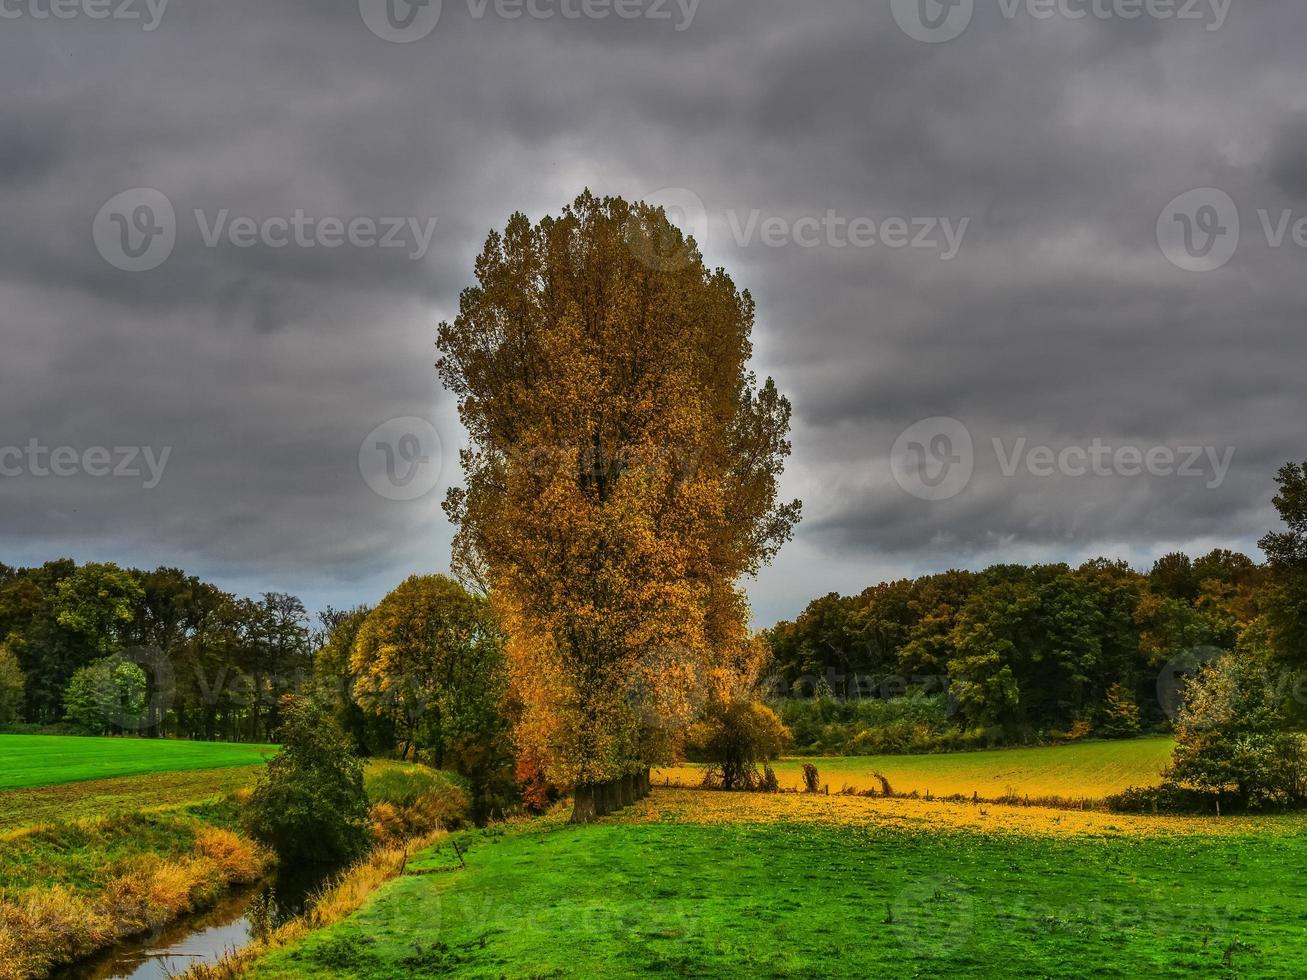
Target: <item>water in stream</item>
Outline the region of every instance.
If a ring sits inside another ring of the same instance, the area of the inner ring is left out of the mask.
[[[214,907],[179,920],[148,935],[127,940],[100,954],[55,974],[55,980],[169,980],[180,975],[193,965],[217,963],[225,954],[241,949],[255,938],[259,925],[275,927],[305,911],[311,898],[331,875],[330,871],[315,869],[309,874],[283,874],[260,885],[229,894]]]

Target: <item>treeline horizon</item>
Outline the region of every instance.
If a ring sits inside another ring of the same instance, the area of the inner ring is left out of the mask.
[[[775,660],[766,692],[771,698],[892,699],[911,694],[948,694],[958,724],[1023,737],[1086,724],[1096,731],[1120,722],[1123,703],[1137,705],[1139,730],[1155,730],[1169,721],[1155,694],[1159,670],[1190,651],[1234,651],[1265,608],[1271,568],[1239,552],[1217,549],[1196,559],[1178,552],[1163,556],[1145,573],[1122,561],[1099,558],[1080,564],[998,564],[978,572],[956,569],[876,584],[853,596],[831,593],[813,600],[798,617],[763,630]],[[298,597],[277,591],[243,599],[180,569],[163,566],[152,571],[60,558],[30,568],[0,564],[0,647],[13,654],[25,681],[19,717],[7,721],[49,727],[65,722],[64,693],[77,670],[125,650],[141,661],[153,693],[165,676],[170,689],[166,706],[150,698],[139,730],[160,736],[266,742],[276,732],[279,695],[304,690],[317,659],[344,614],[329,607],[312,617]]]
[[[828,594],[813,600],[799,616],[764,631],[773,652],[775,676],[771,696],[809,698],[822,695],[840,700],[889,699],[909,694],[946,694],[955,724],[1018,740],[1061,734],[1114,736],[1167,729],[1174,704],[1159,696],[1159,677],[1165,689],[1167,670],[1191,671],[1222,652],[1267,650],[1270,643],[1265,615],[1272,606],[1273,569],[1237,551],[1216,549],[1195,559],[1178,551],[1162,556],[1145,572],[1123,561],[1097,557],[1080,564],[997,564],[981,571],[951,570],[876,584],[855,595]]]
[[[239,597],[180,569],[165,566],[150,571],[101,562],[79,563],[62,557],[34,567],[16,568],[0,563],[0,688],[6,688],[6,659],[20,671],[16,718],[7,718],[0,708],[0,724],[52,727],[67,722],[65,696],[76,673],[113,658],[140,667],[147,685],[141,710],[116,730],[183,738],[245,742],[268,742],[278,726],[280,695],[299,690],[310,675],[314,651],[322,642],[335,611],[319,613],[316,629],[301,599],[283,592],[262,593],[257,599]]]

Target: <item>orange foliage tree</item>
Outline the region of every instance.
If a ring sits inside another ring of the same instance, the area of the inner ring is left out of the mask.
[[[560,214],[534,224],[518,213],[488,239],[475,267],[477,283],[462,294],[458,318],[439,327],[439,372],[456,397],[471,446],[461,455],[466,486],[451,490],[445,509],[456,526],[455,568],[492,592],[506,635],[519,750],[541,761],[550,782],[575,788],[575,820],[586,821],[631,801],[648,787],[648,769],[673,758],[715,671],[728,670],[750,642],[741,578],[755,573],[791,535],[801,504],[780,502],[776,482],[788,454],[789,404],[770,379],[760,385],[748,368],[755,303],[724,271],[707,269],[694,243],[672,225],[662,210],[586,193]]]

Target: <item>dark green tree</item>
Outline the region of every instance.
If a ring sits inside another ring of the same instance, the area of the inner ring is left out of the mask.
[[[1270,627],[1273,650],[1279,662],[1296,671],[1307,671],[1307,463],[1291,464],[1282,467],[1277,477],[1279,492],[1273,501],[1286,528],[1266,535],[1259,543],[1268,560],[1271,578],[1266,615]]]
[[[339,864],[361,856],[371,844],[368,798],[364,788],[364,768],[348,736],[343,733],[326,708],[308,697],[283,696],[279,713],[282,723],[277,733],[283,748],[262,772],[248,807],[249,832],[258,840],[272,848],[284,862],[294,864]]]

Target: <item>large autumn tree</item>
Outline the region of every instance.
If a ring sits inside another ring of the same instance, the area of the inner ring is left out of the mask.
[[[559,215],[534,224],[520,213],[488,238],[455,320],[439,327],[440,375],[456,396],[471,445],[462,455],[466,486],[452,491],[445,507],[458,529],[454,556],[459,572],[491,589],[506,628],[520,749],[541,760],[551,781],[576,787],[576,820],[586,820],[628,800],[651,766],[671,758],[691,720],[704,680],[748,643],[747,606],[738,581],[758,570],[791,535],[800,504],[779,502],[776,483],[787,454],[790,407],[770,379],[760,385],[748,368],[755,303],[724,271],[706,268],[693,240],[683,236],[660,209],[585,193]]]

